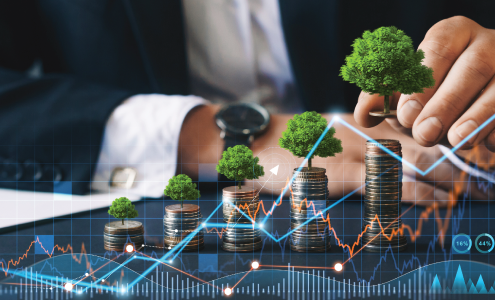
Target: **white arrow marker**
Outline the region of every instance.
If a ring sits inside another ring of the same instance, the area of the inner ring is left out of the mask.
[[[277,176],[278,173],[279,165],[275,166],[274,168],[270,169],[270,172]]]

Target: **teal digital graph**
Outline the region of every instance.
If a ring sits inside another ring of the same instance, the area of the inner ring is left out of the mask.
[[[450,269],[448,273],[442,272],[441,274],[435,273],[434,278],[429,290],[429,294],[477,294],[481,295],[486,294],[493,294],[495,297],[495,269],[493,266],[484,264],[464,261],[452,265],[458,265],[454,278]],[[443,285],[441,282],[443,279]],[[429,266],[430,268],[434,266]]]

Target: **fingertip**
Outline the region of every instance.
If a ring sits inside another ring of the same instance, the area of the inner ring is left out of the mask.
[[[356,122],[361,126],[366,128],[373,127],[381,123],[385,119],[383,118],[370,116],[368,112],[375,111],[379,111],[383,110],[383,97],[381,97],[376,94],[369,94],[362,92],[359,97],[357,104],[354,111],[354,117]]]
[[[456,128],[452,127],[449,131],[447,135],[448,143],[454,147],[458,146],[463,140],[456,132]],[[457,149],[462,150],[468,150],[472,149],[474,145],[473,144],[470,139],[470,141],[468,141],[463,144]]]
[[[418,101],[414,95],[401,95],[398,103],[397,114],[397,118],[401,125],[407,128],[412,128],[415,121],[423,109],[423,106],[420,101]]]

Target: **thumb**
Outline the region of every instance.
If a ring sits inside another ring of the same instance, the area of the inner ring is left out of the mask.
[[[358,99],[358,102],[355,108],[354,115],[355,121],[361,126],[366,128],[373,127],[381,123],[385,119],[381,117],[376,117],[369,115],[369,112],[374,111],[383,111],[384,107],[384,96],[379,96],[379,94],[369,94],[362,91]],[[390,104],[390,109],[394,111],[397,107],[398,100],[400,96],[400,92],[396,92],[391,96],[389,100]]]

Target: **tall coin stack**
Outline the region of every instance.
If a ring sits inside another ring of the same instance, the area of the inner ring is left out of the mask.
[[[379,143],[398,156],[402,157],[400,141],[381,139],[374,141],[367,141],[366,146],[365,160],[366,168],[366,182],[364,208],[363,231],[366,230],[362,238],[362,242],[365,246],[364,250],[371,252],[383,252],[390,246],[393,250],[402,251],[406,249],[407,243],[405,236],[399,234],[402,223],[400,218],[401,212],[402,182],[402,163],[389,154],[380,149]],[[366,229],[367,225],[371,226]]]
[[[200,226],[200,221],[202,217],[199,206],[194,204],[183,204],[182,209],[180,204],[174,204],[166,207],[165,210],[165,214],[163,222],[164,224],[164,244],[166,249],[171,249],[174,247]],[[200,229],[190,240],[183,249],[183,251],[197,251],[204,248],[204,230]]]
[[[328,205],[327,194],[328,196],[328,180],[326,174],[326,170],[323,168],[313,167],[309,170],[303,167],[296,176],[291,186],[292,195],[291,200],[291,230],[294,230],[291,236],[290,243],[292,251],[303,252],[324,252],[330,250],[331,246],[330,241],[328,224],[318,212],[324,210]],[[310,222],[305,225],[302,224],[312,218]],[[322,214],[326,219],[326,213]],[[295,168],[294,174],[298,171]]]
[[[258,216],[257,210],[259,203],[259,195],[258,190],[250,187],[244,186],[240,189],[236,186],[231,186],[223,189],[223,218],[229,225],[225,230],[223,234],[223,241],[222,246],[223,250],[231,252],[250,252],[260,250],[262,246],[261,232],[259,228],[253,226],[253,222],[245,216],[250,216],[253,220],[257,220]],[[241,214],[236,208],[236,205],[245,215]]]
[[[144,228],[141,222],[130,220],[125,220],[124,224],[122,224],[122,221],[117,221],[111,222],[106,224],[104,230],[104,246],[105,250],[121,252],[124,251],[127,244],[134,244],[134,249],[140,248],[144,243]]]

